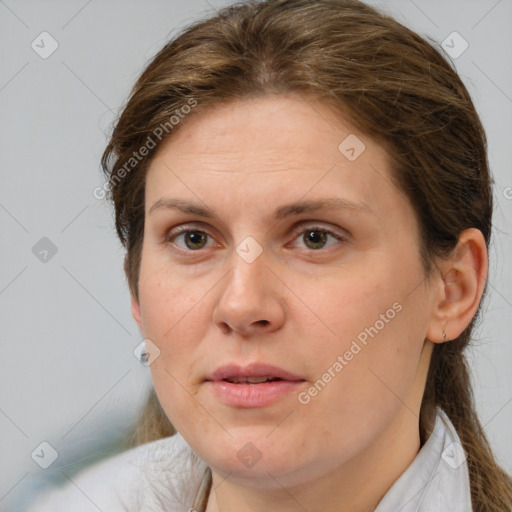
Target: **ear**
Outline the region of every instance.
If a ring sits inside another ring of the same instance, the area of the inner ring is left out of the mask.
[[[434,315],[427,331],[427,338],[434,343],[441,343],[458,337],[469,324],[476,313],[484,290],[488,271],[488,255],[485,240],[480,230],[473,228],[465,229],[460,235],[458,243],[449,260],[443,260],[439,266],[441,273],[439,277],[439,298],[435,306]],[[442,337],[445,331],[446,338]]]
[[[142,323],[140,307],[139,303],[131,292],[131,310],[132,316],[137,324],[140,331],[142,328]],[[129,272],[128,271],[129,268],[128,255],[125,255],[124,262],[124,270],[126,278],[128,279]]]
[[[138,302],[135,297],[134,298],[132,294],[131,299],[131,310],[132,316],[137,324],[139,328],[139,330],[142,330],[142,322],[141,317],[140,306]]]

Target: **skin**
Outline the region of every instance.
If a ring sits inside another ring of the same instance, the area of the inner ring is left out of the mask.
[[[138,301],[132,297],[132,314],[142,333],[160,348],[160,355],[150,366],[155,389],[166,414],[191,447],[212,468],[213,484],[206,511],[372,511],[396,479],[409,466],[419,450],[419,411],[433,344],[456,338],[468,324],[477,310],[487,275],[487,252],[481,232],[473,228],[463,232],[452,259],[442,261],[428,280],[423,273],[417,242],[418,226],[409,201],[393,184],[386,151],[321,102],[292,95],[242,100],[213,108],[190,117],[160,149],[148,171],[145,196],[146,213]],[[204,381],[206,375],[221,365],[233,362],[243,366],[254,361],[270,362],[306,379],[298,391],[305,392],[346,352],[360,333],[377,322],[397,302],[402,308],[306,405],[300,402],[295,392],[263,408],[234,408],[219,402]],[[362,212],[346,209],[297,214],[277,221],[270,216],[276,207],[295,201],[317,199],[338,196],[370,207]],[[207,218],[162,207],[148,211],[162,197],[185,199],[214,210],[219,218]],[[365,143],[365,150],[352,162],[337,147],[351,133]],[[250,264],[235,250],[249,235],[257,241],[263,252]],[[249,441],[262,456],[253,467],[244,466],[236,454]],[[342,242],[330,235],[315,247],[304,231],[314,226],[345,238]],[[192,241],[183,234],[173,238],[177,225],[207,233],[203,242],[197,232]]]

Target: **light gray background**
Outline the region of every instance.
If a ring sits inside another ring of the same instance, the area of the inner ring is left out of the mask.
[[[150,383],[149,370],[137,361],[132,352],[142,339],[130,315],[129,296],[122,269],[123,252],[115,236],[109,205],[93,197],[93,189],[104,182],[98,164],[113,118],[145,64],[176,31],[206,11],[228,3],[214,0],[88,1],[0,1],[0,31],[2,64],[0,68],[1,152],[0,226],[1,230],[0,303],[3,333],[0,371],[0,508],[19,510],[45,482],[72,473],[73,469],[107,453],[139,409]],[[478,347],[471,352],[478,409],[494,449],[505,468],[512,473],[512,381],[510,376],[512,312],[512,236],[512,188],[511,161],[512,109],[512,0],[432,1],[397,0],[377,3],[403,23],[440,42],[455,30],[470,44],[466,51],[454,61],[477,106],[488,134],[490,164],[496,180],[495,238],[492,246],[489,295],[485,307],[485,321],[478,327]],[[43,470],[31,459],[31,452],[45,440],[57,450],[59,457],[49,469]],[[60,46],[48,59],[42,59],[30,46],[43,30],[49,32]],[[31,251],[41,237],[49,237],[58,252],[44,264]]]

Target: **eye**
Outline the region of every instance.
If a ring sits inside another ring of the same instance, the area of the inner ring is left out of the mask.
[[[207,232],[199,229],[195,229],[186,226],[178,227],[178,228],[171,233],[166,237],[166,243],[176,245],[180,251],[187,252],[196,252],[207,247],[207,243],[210,236]],[[325,248],[330,238],[342,243],[348,241],[346,237],[336,234],[329,230],[318,226],[310,226],[305,229],[302,227],[294,232],[295,238],[302,234],[302,239],[308,249],[315,251]],[[182,237],[182,244],[176,243]]]
[[[300,238],[305,244],[307,248],[316,251],[324,248],[329,238],[330,237],[340,242],[344,242],[347,241],[347,238],[334,233],[324,228],[317,226],[311,226],[306,229],[302,228],[295,232],[298,236],[302,234],[302,238]]]
[[[206,232],[198,229],[187,229],[187,227],[180,227],[173,233],[169,234],[166,240],[169,243],[173,243],[181,237],[183,237],[183,241],[184,245],[176,244],[181,250],[187,251],[197,251],[201,249],[205,248],[207,239],[209,236]]]

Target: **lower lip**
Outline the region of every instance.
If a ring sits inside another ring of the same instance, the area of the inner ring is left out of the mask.
[[[212,390],[219,401],[227,405],[235,407],[243,407],[247,408],[262,407],[269,405],[289,394],[297,391],[299,387],[305,381],[289,381],[281,380],[255,384],[237,384],[226,381],[207,381]]]

